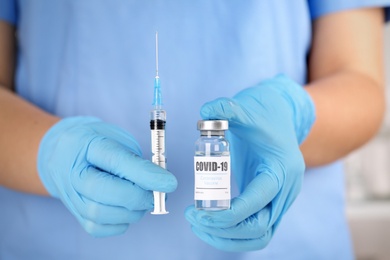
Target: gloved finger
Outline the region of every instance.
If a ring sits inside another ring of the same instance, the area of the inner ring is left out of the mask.
[[[223,238],[216,236],[214,236],[200,230],[196,227],[192,227],[192,231],[202,240],[212,246],[218,249],[226,251],[235,252],[243,252],[248,251],[259,250],[265,248],[268,244],[271,238],[272,238],[272,234],[271,230],[267,231],[262,237],[253,239],[233,239]]]
[[[131,210],[145,210],[153,208],[153,195],[152,191],[147,191],[127,180],[106,172],[103,172],[93,167],[87,167],[78,175],[76,174],[72,175],[72,184],[75,190],[83,196],[89,199],[103,204],[115,206],[121,206]]]
[[[282,184],[277,175],[273,173],[265,167],[258,167],[259,173],[251,182],[241,194],[232,200],[230,209],[221,211],[206,211],[200,210],[193,213],[193,215],[199,223],[205,226],[223,228],[228,228],[234,226],[243,221],[250,216],[258,212],[271,202],[274,197],[276,196],[280,189]]]
[[[245,110],[236,102],[232,99],[228,98],[219,98],[212,101],[206,103],[201,107],[200,112],[202,119],[224,119],[229,121],[229,125],[240,124],[244,123],[249,120],[248,116]]]
[[[108,136],[119,143],[123,144],[124,145],[128,148],[135,154],[139,156],[142,156],[142,152],[140,147],[138,143],[134,137],[133,138],[132,134],[117,126],[106,122],[103,124],[105,124],[110,127],[99,127],[98,130],[98,134],[102,136]],[[94,124],[96,123],[91,123]]]
[[[200,112],[203,119],[223,119],[229,121],[229,131],[235,135],[247,140],[257,140],[259,135],[262,135],[263,140],[275,140],[274,127],[275,124],[279,124],[277,118],[264,117],[263,115],[269,115],[277,112],[278,111],[270,111],[276,107],[267,107],[258,102],[258,100],[250,98],[245,100],[245,103],[239,103],[236,99],[224,98],[218,98],[218,99],[205,103],[201,108]],[[270,120],[275,120],[275,122],[270,123]],[[281,136],[277,137],[281,139]],[[254,103],[256,104],[249,104]]]
[[[84,229],[90,234],[96,237],[101,237],[117,235],[124,233],[127,229],[129,225],[125,223],[123,224],[112,225],[110,224],[98,224],[88,219],[82,217],[76,205],[82,202],[82,198],[77,192],[73,190],[73,191],[68,193],[67,195],[72,203],[66,203],[64,204],[77,219]]]
[[[271,228],[270,221],[271,215],[269,205],[260,211],[250,216],[243,221],[232,227],[224,228],[205,226],[199,223],[196,218],[196,214],[194,214],[194,211],[198,211],[193,207],[195,206],[191,206],[186,209],[185,215],[187,220],[195,227],[200,231],[204,232],[210,235],[222,238],[239,239],[253,239],[260,238]]]
[[[103,137],[96,137],[90,142],[87,153],[87,161],[98,168],[132,182],[144,189],[169,193],[174,191],[177,186],[177,181],[173,174],[163,168],[156,165],[149,160],[145,160],[134,154],[131,150],[117,142]]]
[[[95,237],[104,237],[118,235],[125,233],[128,228],[129,224],[120,224],[116,225],[104,224],[98,224],[92,221],[85,219],[79,219],[80,223],[85,230],[87,232],[91,235]]]
[[[241,133],[241,131],[235,132],[235,128],[242,129],[243,126],[247,126],[247,130],[245,131],[245,135],[252,134],[250,135],[256,136],[260,133],[258,127],[260,125],[265,129],[270,123],[265,121],[263,122],[258,121],[263,119],[262,114],[265,112],[270,113],[274,112],[266,110],[270,108],[267,108],[261,105],[257,100],[253,99],[246,100],[245,107],[234,99],[228,98],[219,98],[212,101],[206,103],[201,107],[200,112],[202,119],[224,119],[229,121],[229,129],[237,134]],[[250,130],[252,126],[257,128],[256,129]],[[257,104],[248,104],[251,102],[255,103]]]
[[[138,222],[144,215],[146,211],[131,211],[123,207],[119,207],[106,205],[90,200],[82,196],[81,199],[75,200],[73,202],[75,208],[81,216],[82,218],[87,219],[97,224],[110,224],[114,225],[123,224],[130,224]]]

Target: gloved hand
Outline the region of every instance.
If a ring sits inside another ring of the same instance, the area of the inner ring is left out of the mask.
[[[152,191],[171,192],[175,190],[177,185],[176,179],[171,173],[147,160],[142,159],[140,148],[134,137],[116,126],[102,122],[98,119],[90,117],[70,117],[59,121],[47,132],[41,141],[38,154],[38,171],[41,179],[48,192],[54,197],[59,198],[78,220],[86,231],[94,236],[107,236],[120,234],[125,232],[129,225],[141,219],[145,212],[153,208],[153,195]]]
[[[231,99],[227,98],[221,98],[205,104],[201,109],[201,116],[205,119],[225,119],[229,121],[228,139],[231,145],[232,171],[240,188],[240,195],[232,200],[230,210],[212,211],[197,210],[192,206],[186,209],[185,213],[187,220],[191,223],[193,232],[207,243],[219,249],[229,251],[245,251],[262,249],[268,244],[283,216],[298,194],[302,184],[305,166],[299,145],[305,139],[315,119],[315,110],[313,102],[307,93],[301,86],[284,76],[279,76],[262,82],[257,86],[243,90]]]

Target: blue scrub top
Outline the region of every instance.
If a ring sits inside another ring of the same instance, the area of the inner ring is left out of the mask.
[[[196,129],[200,106],[205,102],[222,96],[231,97],[240,90],[280,73],[286,74],[301,84],[305,83],[307,72],[306,59],[310,46],[312,20],[331,12],[366,6],[379,6],[390,3],[384,0],[330,0],[230,1],[118,0],[112,1],[80,0],[0,0],[0,18],[17,26],[18,49],[16,77],[16,89],[19,95],[45,110],[60,116],[91,115],[121,126],[133,134],[141,145],[145,159],[150,157],[149,113],[152,108],[153,84],[155,69],[154,31],[159,31],[160,74],[164,104],[167,112],[167,143],[168,169],[177,176],[179,184],[178,190],[168,196],[167,207],[171,214],[162,216],[146,215],[139,223],[132,225],[124,235],[106,238],[94,238],[87,234],[59,200],[16,192],[0,187],[0,259],[7,259],[352,259],[353,255],[344,212],[344,189],[342,165],[338,162],[323,167],[310,169],[306,172],[302,191],[284,218],[268,247],[260,251],[244,253],[229,253],[220,251],[204,243],[191,232],[189,223],[184,219],[184,209],[193,202],[193,163],[194,143],[199,135]]]

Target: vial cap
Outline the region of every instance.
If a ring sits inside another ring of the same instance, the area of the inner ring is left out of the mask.
[[[197,124],[197,129],[200,130],[228,130],[228,121],[226,120],[199,120]]]

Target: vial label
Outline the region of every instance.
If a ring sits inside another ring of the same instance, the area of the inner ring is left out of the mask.
[[[230,192],[230,156],[210,157],[199,156],[195,156],[194,159],[195,185],[195,200],[230,200],[231,197]]]

